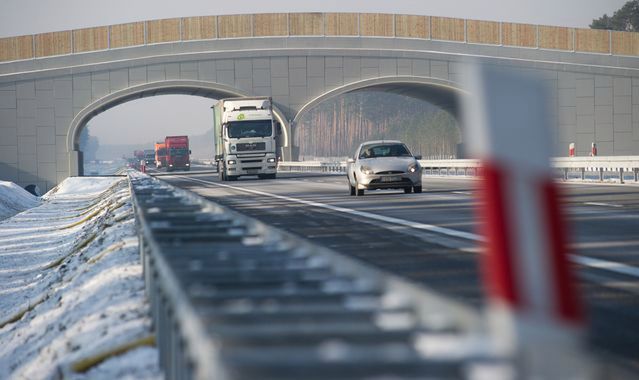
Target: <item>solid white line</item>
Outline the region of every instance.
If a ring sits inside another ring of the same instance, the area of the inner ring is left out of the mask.
[[[597,202],[584,202],[585,205],[601,206],[608,207],[612,207],[619,208],[624,206],[617,204],[613,204]]]
[[[255,194],[302,204],[314,207],[322,208],[346,214],[359,216],[365,218],[403,226],[420,230],[424,230],[443,234],[449,236],[476,241],[483,241],[484,239],[479,235],[438,226],[409,221],[397,218],[390,217],[316,202],[269,193],[257,190],[248,189],[210,181],[187,177],[188,180],[212,185]],[[574,262],[584,266],[594,268],[631,276],[639,278],[639,268],[634,267],[624,264],[596,258],[574,255],[569,255],[570,259]]]
[[[582,265],[594,268],[607,270],[618,273],[635,277],[639,277],[639,268],[630,266],[623,264],[600,259],[589,257],[579,256],[575,255],[571,255],[571,259],[575,262]]]
[[[214,185],[255,194],[307,205],[309,206],[327,209],[338,212],[393,224],[401,225],[406,227],[440,233],[445,235],[472,240],[480,241],[483,239],[480,236],[475,234],[446,228],[428,224],[419,223],[391,217],[340,207],[322,203],[273,194],[255,190],[232,186],[225,184],[207,181],[199,179],[189,178],[190,180]]]

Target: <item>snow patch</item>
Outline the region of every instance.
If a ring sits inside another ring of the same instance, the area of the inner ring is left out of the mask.
[[[41,200],[19,186],[12,182],[0,181],[0,220],[5,219],[25,210],[36,206],[40,204]]]
[[[108,189],[117,180],[112,177],[69,177],[42,197],[46,199],[54,195],[59,196],[61,195],[87,197],[96,196]]]
[[[43,204],[3,221],[0,230],[0,378],[46,379],[59,377],[76,379],[95,378],[138,378],[161,379],[157,349],[143,345],[152,340],[149,306],[146,300],[132,205],[127,180],[120,178],[69,178],[47,195]],[[146,342],[117,356],[118,348],[130,346],[132,342]]]

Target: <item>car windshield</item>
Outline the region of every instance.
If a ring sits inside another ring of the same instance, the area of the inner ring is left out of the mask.
[[[272,135],[272,124],[271,120],[246,120],[242,121],[233,121],[228,123],[227,129],[229,138],[265,137],[268,137]]]
[[[411,157],[412,155],[404,144],[377,144],[375,145],[367,145],[363,146],[360,152],[359,158],[362,159],[370,158],[389,157]]]
[[[188,151],[187,150],[186,148],[171,148],[168,150],[170,156],[186,156]]]

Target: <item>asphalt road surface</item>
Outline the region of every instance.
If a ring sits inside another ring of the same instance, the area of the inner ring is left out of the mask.
[[[424,194],[411,194],[388,190],[367,192],[362,198],[349,196],[345,175],[282,174],[275,180],[258,180],[250,177],[232,182],[219,182],[215,173],[185,173],[162,176],[164,180],[255,218],[347,255],[353,256],[417,282],[473,307],[480,308],[484,305],[477,261],[476,220],[474,213],[476,201],[473,195],[475,182],[471,179],[424,177]],[[571,238],[571,257],[577,268],[589,322],[588,335],[590,343],[599,353],[629,368],[639,376],[639,186],[626,185],[578,184],[570,183],[562,185],[564,210],[570,222]]]

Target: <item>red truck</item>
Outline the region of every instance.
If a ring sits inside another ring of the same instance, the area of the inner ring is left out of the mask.
[[[177,169],[190,170],[190,158],[189,141],[188,136],[165,136],[166,164],[167,171],[172,171]]]
[[[156,142],[155,145],[155,160],[156,168],[160,169],[158,168],[166,167],[166,151],[165,142],[161,141],[163,142]]]

